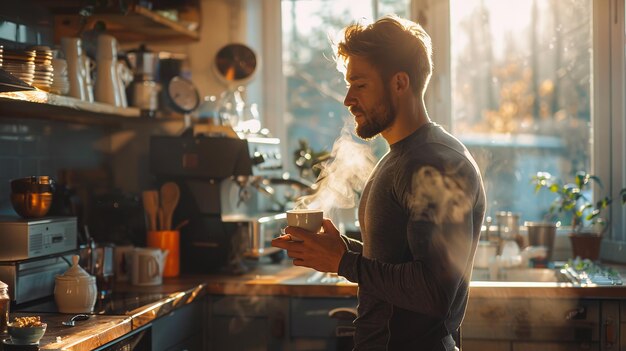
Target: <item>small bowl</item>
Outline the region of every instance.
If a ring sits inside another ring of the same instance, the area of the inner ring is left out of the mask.
[[[38,343],[45,333],[47,327],[47,323],[43,323],[39,326],[20,327],[14,326],[13,327],[12,323],[8,323],[7,326],[9,335],[11,336],[11,339],[14,344],[27,344]]]

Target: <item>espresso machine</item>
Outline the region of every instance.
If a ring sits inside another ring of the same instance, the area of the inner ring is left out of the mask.
[[[287,226],[283,209],[269,197],[257,190],[259,181],[265,177],[278,177],[282,172],[282,164],[279,139],[266,137],[244,137],[221,135],[194,134],[189,129],[180,136],[152,136],[150,142],[150,168],[159,185],[169,181],[177,182],[181,192],[180,201],[174,213],[173,224],[188,220],[188,224],[181,228],[181,263],[183,272],[217,272],[235,274],[246,272],[247,268],[243,261],[256,260],[271,256],[272,260],[281,259],[282,251],[270,246],[271,239],[279,235],[281,227]]]

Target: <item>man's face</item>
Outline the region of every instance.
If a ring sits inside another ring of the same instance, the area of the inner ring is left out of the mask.
[[[395,119],[395,110],[391,102],[390,93],[386,83],[382,79],[376,68],[365,59],[358,57],[350,57],[347,65],[346,76],[346,81],[348,85],[348,91],[344,100],[344,104],[350,111],[354,115],[356,124],[356,134],[361,138],[367,140],[373,138],[390,127]]]

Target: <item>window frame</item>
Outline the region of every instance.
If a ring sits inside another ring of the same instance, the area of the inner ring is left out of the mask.
[[[602,45],[603,52],[599,52],[593,56],[597,61],[593,69],[600,71],[594,82],[594,91],[598,96],[593,98],[598,110],[593,112],[600,113],[599,124],[594,132],[594,137],[598,144],[594,151],[594,158],[599,163],[593,168],[605,179],[610,179],[605,190],[610,193],[614,201],[610,215],[610,230],[602,245],[601,258],[617,262],[626,262],[626,256],[623,252],[626,247],[626,206],[620,206],[619,190],[626,187],[626,165],[624,158],[626,147],[626,112],[625,108],[626,92],[625,85],[626,79],[624,66],[626,62],[625,48],[623,41],[626,36],[625,21],[625,0],[608,0],[602,1],[594,0],[594,12],[600,13],[593,18],[598,24],[594,29],[594,45]],[[604,57],[601,56],[604,51]]]

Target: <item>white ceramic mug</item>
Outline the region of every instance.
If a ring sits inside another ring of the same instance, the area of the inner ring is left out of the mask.
[[[155,248],[136,248],[133,250],[132,257],[131,284],[136,285],[143,286],[158,285],[162,284],[162,277],[165,260],[168,254],[167,250],[162,250]]]
[[[288,210],[286,213],[287,219],[287,225],[298,227],[304,229],[308,231],[317,233],[320,229],[322,225],[323,217],[323,211],[320,209],[296,209],[292,210]]]

